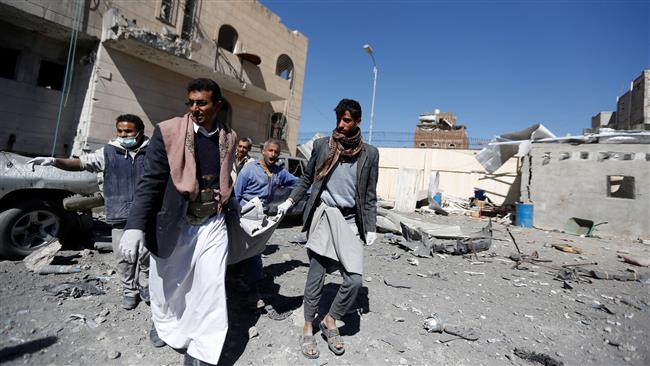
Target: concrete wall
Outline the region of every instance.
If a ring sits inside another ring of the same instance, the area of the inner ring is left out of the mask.
[[[609,124],[614,122],[612,118],[614,116],[614,112],[604,111],[603,111],[592,117],[591,127],[592,129],[596,129],[602,127],[607,127]]]
[[[567,220],[572,217],[576,217],[591,220],[596,223],[609,222],[598,227],[597,235],[606,236],[621,236],[629,238],[650,238],[650,145],[618,144],[588,144],[573,146],[566,144],[534,144],[529,156],[524,158],[521,180],[521,190],[522,200],[530,200],[534,205],[534,226],[540,228],[562,230]],[[619,198],[608,196],[608,176],[627,176],[634,177],[634,198]]]
[[[485,190],[487,196],[496,203],[513,202],[519,200],[519,185],[513,183],[517,177],[517,158],[512,158],[493,174],[487,174],[475,158],[476,151],[466,150],[422,149],[406,148],[379,148],[380,156],[379,167],[378,195],[384,199],[394,200],[400,187],[398,185],[398,172],[400,168],[409,168],[418,170],[418,184],[419,198],[425,198],[429,182],[430,171],[440,171],[440,177],[439,188],[443,190],[443,194],[466,198],[473,196],[476,188]]]

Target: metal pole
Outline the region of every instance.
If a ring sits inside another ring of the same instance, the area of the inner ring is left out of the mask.
[[[373,72],[374,76],[373,81],[373,89],[372,93],[371,112],[370,120],[369,135],[369,139],[368,144],[372,144],[373,131],[374,121],[375,96],[376,94],[376,85],[377,81],[378,71],[376,64],[373,67]],[[373,58],[373,64],[374,62],[374,56]]]
[[[378,70],[376,62],[374,56],[374,52],[372,48],[369,44],[364,44],[363,48],[370,56],[372,60],[373,64],[373,87],[372,92],[371,111],[369,132],[368,143],[371,145],[372,141],[374,122],[374,109],[375,105],[376,85],[378,74]]]

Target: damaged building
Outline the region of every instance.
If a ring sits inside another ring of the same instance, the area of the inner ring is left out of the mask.
[[[464,125],[457,125],[457,121],[452,112],[441,112],[438,108],[432,112],[421,114],[419,117],[419,122],[414,132],[414,148],[421,148],[456,149],[468,149],[469,145],[465,127]]]
[[[306,37],[297,31],[287,29],[277,16],[257,1],[219,2],[200,0],[110,1],[56,0],[0,0],[0,38],[3,57],[0,66],[0,104],[4,113],[3,129],[0,133],[0,149],[31,155],[75,156],[100,147],[115,134],[114,121],[119,114],[130,113],[139,115],[145,122],[148,135],[156,123],[185,113],[186,85],[193,78],[204,77],[214,79],[222,88],[225,108],[219,117],[243,136],[247,136],[259,143],[271,137],[281,139],[291,154],[295,154],[308,42]]]
[[[617,98],[616,103],[616,111],[602,111],[592,117],[591,129],[585,132],[595,132],[600,128],[609,128],[617,130],[643,130],[650,131],[650,70],[643,70],[640,75],[631,82],[629,90]]]
[[[534,203],[534,226],[539,228],[563,230],[570,220],[584,223],[588,226],[595,226],[596,235],[617,236],[632,238],[650,238],[650,144],[634,144],[598,143],[575,145],[560,143],[541,143],[533,145],[528,155],[524,157],[521,172],[521,201]]]

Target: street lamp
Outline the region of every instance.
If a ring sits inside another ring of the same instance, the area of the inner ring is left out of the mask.
[[[371,144],[372,140],[374,120],[374,110],[375,102],[376,86],[378,73],[378,69],[375,60],[372,47],[368,44],[364,44],[363,48],[370,56],[372,60],[373,64],[373,76],[374,74],[373,83],[372,96],[370,121],[369,134],[368,143]]]

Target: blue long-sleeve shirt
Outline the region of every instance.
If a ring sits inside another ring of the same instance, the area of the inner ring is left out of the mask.
[[[269,169],[273,175],[269,177],[261,165],[259,160],[254,163],[246,164],[242,169],[237,177],[234,189],[234,193],[236,198],[242,206],[251,200],[255,197],[259,197],[265,204],[271,199],[274,187],[285,186],[293,186],[299,179],[282,167],[277,166],[273,166]]]

